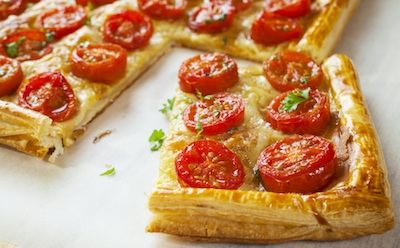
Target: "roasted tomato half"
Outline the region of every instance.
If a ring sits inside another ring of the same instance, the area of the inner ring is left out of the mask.
[[[177,157],[175,161],[175,166],[179,183],[184,187],[206,188],[227,189],[238,189],[243,184],[245,177],[245,173],[243,165],[239,157],[235,153],[231,151],[223,144],[215,141],[207,140],[199,140],[188,145]]]
[[[298,38],[302,35],[303,30],[303,26],[298,20],[278,15],[264,11],[253,23],[251,29],[251,38],[257,43],[267,46],[275,45]]]
[[[75,112],[77,107],[77,100],[70,85],[64,76],[59,72],[45,72],[29,78],[26,82],[22,84],[18,91],[18,101],[20,106],[42,113],[57,122],[62,122],[70,119]]]
[[[125,49],[117,44],[105,43],[98,44],[78,45],[73,51],[71,55],[71,70],[73,74],[79,77],[88,79],[95,82],[110,83],[123,76],[125,72],[127,63],[127,54]]]
[[[223,133],[229,131],[231,128],[239,126],[244,120],[244,115],[245,107],[242,99],[235,95],[230,93],[224,92],[210,95],[205,99],[198,101],[187,107],[183,113],[183,119],[186,126],[191,131],[209,135],[213,135]]]
[[[266,61],[263,64],[264,72],[267,79],[274,88],[282,92],[298,88],[303,89],[310,87],[315,89],[320,85],[323,79],[323,73],[319,64],[306,54],[293,51],[282,51],[272,56]]]
[[[6,95],[10,94],[15,90],[16,90],[22,81],[23,79],[23,74],[19,61],[3,56],[0,55],[0,97]]]
[[[264,187],[269,191],[280,193],[297,193],[306,194],[316,192],[322,190],[329,185],[334,177],[337,165],[334,146],[331,141],[325,139],[319,136],[307,135],[302,136],[296,135],[277,142],[267,147],[260,155],[257,161],[258,170],[259,170]]]
[[[104,41],[117,44],[128,50],[133,50],[138,49],[146,45],[149,41],[152,36],[153,32],[153,25],[151,19],[145,14],[141,12],[133,10],[128,10],[110,15],[106,20],[103,27],[103,31]]]
[[[278,96],[271,102],[267,108],[266,120],[270,123],[272,127],[285,133],[294,134],[313,134],[317,135],[321,134],[329,123],[331,118],[329,100],[326,94],[317,90],[312,90],[308,89],[302,90],[294,89],[296,90],[285,92]]]
[[[32,29],[25,29],[14,32],[3,39],[0,49],[0,54],[9,57],[14,58],[20,61],[35,60],[39,59],[48,54],[52,52],[52,46],[49,44],[52,40],[52,34],[49,38],[49,33],[45,33],[41,31]]]
[[[181,64],[178,75],[180,89],[185,92],[192,93],[197,93],[198,91],[205,95],[211,94],[223,91],[235,85],[239,80],[237,63],[231,58],[224,54],[201,54],[188,59]]]
[[[78,29],[83,26],[85,21],[89,17],[86,11],[81,5],[72,5],[59,8],[53,9],[41,14],[37,19],[37,23],[36,25],[38,29],[43,29],[49,32],[54,34],[54,38],[58,39],[77,30]]]

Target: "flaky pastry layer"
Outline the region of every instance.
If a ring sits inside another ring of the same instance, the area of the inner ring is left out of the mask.
[[[182,118],[174,118],[174,114],[179,114],[185,106],[191,104],[187,100],[190,95],[178,91],[169,133],[164,142],[160,156],[161,160],[159,179],[149,198],[149,208],[153,213],[153,217],[147,228],[147,232],[160,232],[184,236],[196,240],[253,243],[276,243],[297,240],[336,240],[349,239],[371,234],[384,232],[394,227],[394,214],[391,202],[385,162],[377,135],[361,92],[356,72],[350,59],[343,55],[335,55],[324,61],[322,66],[326,79],[320,90],[328,91],[331,101],[331,111],[336,118],[323,136],[335,142],[339,164],[339,168],[334,181],[323,191],[307,195],[266,192],[255,180],[255,176],[252,170],[261,151],[276,140],[286,137],[282,133],[273,130],[264,119],[265,109],[271,99],[279,93],[271,88],[263,75],[261,66],[240,69],[240,83],[229,90],[243,98],[246,108],[244,123],[231,135],[208,136],[203,138],[218,140],[240,156],[246,170],[246,182],[237,190],[224,190],[181,187],[177,181],[174,164],[175,157],[183,148],[196,138],[196,134],[185,129]]]

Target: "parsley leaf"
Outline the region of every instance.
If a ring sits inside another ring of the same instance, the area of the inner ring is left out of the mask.
[[[54,40],[54,38],[55,34],[51,32],[46,32],[45,34],[45,38],[47,42],[53,42]]]
[[[162,108],[158,110],[162,113],[165,114],[167,113],[167,112],[172,110],[175,100],[175,97],[171,99],[167,99],[167,103],[164,103]]]
[[[197,132],[196,139],[200,139],[199,138],[201,134],[204,130],[202,124],[200,120],[200,116],[197,121],[196,128]]]
[[[306,88],[308,89],[301,90],[297,89],[287,94],[287,96],[282,100],[281,105],[281,110],[285,111],[286,112],[291,112],[297,109],[298,105],[305,101],[310,99],[309,93],[310,89],[311,88]]]
[[[202,92],[197,89],[196,88],[196,93],[197,97],[201,100],[209,100],[213,99],[213,95],[209,95],[203,96]]]
[[[99,175],[102,176],[109,176],[115,174],[115,169],[116,168],[112,167],[110,168],[101,174]]]
[[[158,130],[154,130],[149,138],[149,142],[151,147],[151,151],[156,151],[160,149],[162,145],[165,135],[165,134],[162,129]]]
[[[10,43],[5,45],[6,52],[9,56],[13,58],[17,57],[18,53],[18,46],[17,42],[12,42]]]

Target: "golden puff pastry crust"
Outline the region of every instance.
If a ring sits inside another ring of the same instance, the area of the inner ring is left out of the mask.
[[[238,190],[227,190],[181,187],[177,181],[174,162],[176,156],[185,146],[195,139],[196,134],[186,130],[181,118],[175,118],[188,103],[187,99],[193,96],[178,91],[172,115],[170,130],[161,149],[159,178],[149,198],[148,206],[153,215],[150,223],[147,227],[147,232],[160,232],[183,236],[192,240],[234,242],[267,244],[299,240],[344,240],[372,234],[382,233],[394,227],[394,214],[391,202],[386,167],[379,141],[363,97],[356,72],[350,59],[344,55],[333,55],[324,61],[322,66],[325,76],[324,84],[320,89],[327,91],[331,100],[331,111],[336,117],[334,122],[323,135],[335,143],[339,165],[339,169],[335,179],[324,191],[306,195],[266,192],[255,180],[252,171],[259,153],[267,146],[277,140],[286,136],[274,130],[264,121],[263,112],[270,99],[278,94],[268,83],[262,73],[261,66],[240,69],[240,82],[229,91],[242,97],[246,106],[245,121],[233,135],[206,137],[218,140],[237,153],[243,162],[247,174],[245,182]]]
[[[52,44],[54,48],[52,53],[38,60],[23,62],[22,67],[26,79],[38,73],[48,71],[61,71],[70,83],[79,101],[78,112],[71,120],[60,123],[53,123],[45,116],[19,107],[15,95],[0,97],[0,143],[13,147],[23,152],[39,157],[43,157],[50,153],[50,161],[54,161],[63,151],[63,147],[72,145],[75,139],[83,133],[88,123],[130,85],[147,69],[174,46],[184,46],[212,51],[224,52],[233,56],[261,62],[277,51],[288,49],[302,51],[309,54],[319,62],[330,53],[339,39],[348,19],[355,10],[360,0],[319,0],[313,1],[310,13],[300,19],[305,26],[305,32],[300,39],[273,46],[264,46],[253,42],[249,36],[251,25],[263,9],[264,0],[255,0],[251,8],[236,15],[233,25],[229,30],[219,34],[198,34],[191,31],[187,26],[187,17],[194,7],[201,4],[200,0],[191,1],[183,18],[173,22],[152,20],[155,30],[150,42],[145,48],[128,53],[128,68],[124,77],[110,85],[104,85],[90,82],[72,75],[69,62],[69,56],[74,47],[86,40],[95,43],[102,42],[102,26],[106,17],[113,13],[128,9],[137,9],[137,1],[121,0],[102,6],[90,11],[90,24],[86,25],[77,31]],[[3,37],[19,28],[28,28],[36,19],[39,14],[51,9],[76,4],[74,0],[63,0],[57,1],[43,0],[27,9],[21,16],[11,16],[0,23],[0,36]],[[27,115],[31,125],[21,128],[18,117]],[[37,130],[46,130],[41,133]],[[11,117],[14,113],[16,118]]]

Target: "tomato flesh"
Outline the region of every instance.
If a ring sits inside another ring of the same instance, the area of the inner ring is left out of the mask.
[[[111,83],[125,74],[127,62],[127,54],[125,49],[118,45],[106,43],[102,43],[100,44],[90,44],[86,46],[79,46],[74,49],[71,55],[71,70],[73,74],[79,77],[88,79],[95,82]]]
[[[22,81],[23,79],[23,73],[20,64],[17,60],[6,57],[0,55],[0,97],[6,95],[10,94],[15,90],[16,90]]]
[[[151,0],[138,0],[138,6],[140,10],[141,10],[150,16],[157,19],[170,20],[174,20],[180,18],[183,14],[188,2],[188,0],[178,0],[180,1],[172,0],[157,0],[159,1]]]
[[[219,0],[203,4],[195,9],[191,14],[188,21],[188,26],[192,31],[202,33],[219,33],[224,31],[228,29],[232,24],[234,16],[235,10],[234,6],[228,1],[223,1]]]
[[[279,15],[288,17],[293,18],[297,18],[303,16],[309,12],[311,5],[311,0],[266,0],[265,5],[265,10]]]
[[[99,6],[115,2],[117,0],[75,0],[76,4],[84,6],[88,6],[89,4],[90,3],[95,6]]]
[[[259,170],[264,187],[270,191],[280,193],[297,193],[306,194],[319,191],[327,187],[334,177],[337,165],[335,155],[334,145],[329,141],[321,137],[310,135],[303,135],[305,136],[296,135],[277,142],[266,148],[260,155],[257,161],[257,165]]]
[[[276,89],[282,92],[295,89],[317,88],[322,83],[323,77],[323,73],[319,64],[307,55],[293,51],[282,51],[272,56],[266,61],[263,63],[264,73],[271,85]]]
[[[295,92],[296,90],[285,92],[276,97],[269,105],[267,108],[266,120],[276,129],[289,134],[311,134],[318,135],[322,133],[331,120],[330,107],[329,100],[325,93],[315,90],[311,90],[309,93],[309,99],[299,104],[294,111],[288,112],[282,109],[282,103],[286,96],[292,92]]]
[[[75,113],[77,106],[77,100],[71,87],[65,77],[59,72],[45,72],[47,73],[42,73],[28,79],[26,83],[21,86],[18,92],[18,101],[20,106],[42,113],[57,122],[62,122],[68,120]]]
[[[85,9],[79,5],[73,5],[67,6],[61,8],[53,9],[40,15],[37,20],[37,25],[38,29],[43,29],[54,34],[54,38],[58,39],[77,30],[84,25],[84,23],[88,16]]]
[[[223,133],[231,130],[231,128],[239,126],[243,122],[245,107],[243,101],[236,95],[225,92],[223,93],[218,93],[207,99],[201,100],[187,107],[183,113],[183,119],[187,128],[194,132],[199,132],[199,127],[201,127],[202,134],[213,135]]]
[[[103,31],[104,41],[114,43],[123,47],[128,50],[133,50],[138,49],[146,45],[150,39],[153,33],[153,25],[151,19],[145,14],[138,11],[132,10],[127,10],[109,16],[106,20],[104,24]]]
[[[289,41],[300,37],[303,31],[303,25],[299,21],[264,11],[253,23],[251,28],[251,32],[250,36],[255,42],[267,46],[275,45],[280,43]]]
[[[19,30],[9,35],[3,39],[2,44],[0,48],[0,53],[5,56],[17,59],[19,61],[36,60],[52,52],[52,48],[47,38],[46,39],[46,34],[38,30],[30,29],[25,29],[23,30]]]
[[[225,54],[201,54],[188,59],[181,64],[178,75],[180,89],[185,92],[194,93],[200,92],[204,95],[212,94],[223,91],[235,85],[239,81],[238,71],[238,67],[235,61]]]
[[[175,167],[177,174],[179,183],[184,187],[206,188],[227,189],[237,189],[244,183],[245,174],[243,165],[239,157],[235,153],[231,151],[223,144],[215,141],[207,140],[199,140],[188,145],[177,157],[175,161]]]

